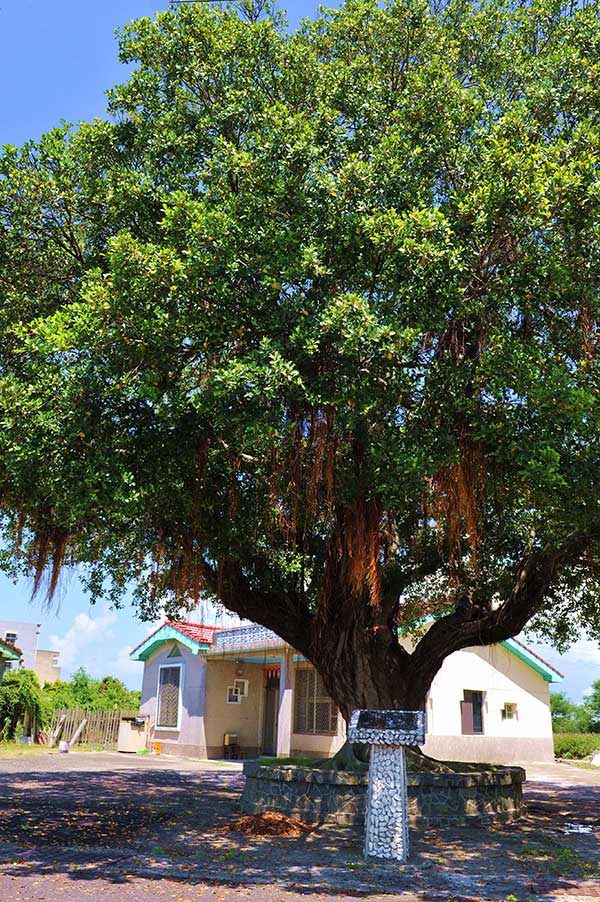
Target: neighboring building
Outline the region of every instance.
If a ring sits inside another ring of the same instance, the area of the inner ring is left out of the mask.
[[[160,741],[166,752],[197,757],[222,757],[225,734],[233,733],[246,758],[258,754],[328,756],[338,751],[345,738],[345,723],[324,688],[320,676],[308,662],[272,632],[256,625],[225,629],[195,623],[166,621],[131,652],[132,659],[144,662],[141,712],[150,719],[150,739]],[[516,639],[494,646],[470,648],[450,655],[435,678],[427,700],[428,735],[423,751],[436,757],[468,761],[517,762],[554,760],[548,684],[562,680],[562,675]]]
[[[22,653],[21,649],[3,639],[0,639],[0,679],[1,679],[5,671],[12,666],[18,666]]]
[[[35,667],[34,669],[42,686],[45,683],[53,683],[59,680],[61,676],[61,669],[59,665],[59,652],[50,650],[40,650],[36,651]]]
[[[10,620],[0,620],[0,637],[10,643],[18,645],[22,652],[22,667],[33,670],[35,670],[35,661],[40,630],[40,624]]]
[[[16,644],[21,651],[21,660],[12,662],[9,666],[15,667],[20,666],[34,671],[38,677],[42,685],[46,682],[53,682],[60,679],[61,670],[58,661],[59,651],[39,650],[38,645],[41,624],[9,620],[0,620],[0,637],[10,644]]]

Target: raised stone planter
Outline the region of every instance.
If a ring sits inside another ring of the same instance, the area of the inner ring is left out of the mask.
[[[263,765],[248,760],[244,765],[245,785],[241,801],[241,811],[251,814],[267,810],[282,812],[310,823],[324,822],[363,826],[368,780],[367,773],[336,772],[286,765]],[[494,769],[460,773],[408,773],[409,822],[411,826],[479,825],[495,822],[509,822],[518,818],[522,811],[522,785],[526,773],[521,767],[500,767]]]

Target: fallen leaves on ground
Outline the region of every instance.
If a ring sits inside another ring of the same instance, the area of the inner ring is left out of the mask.
[[[312,828],[303,822],[278,812],[267,811],[259,814],[243,816],[227,823],[224,829],[231,832],[236,832],[249,835],[273,835],[295,837],[305,834]]]

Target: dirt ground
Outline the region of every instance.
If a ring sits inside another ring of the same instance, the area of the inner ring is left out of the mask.
[[[346,902],[350,900],[416,902],[546,902],[600,899],[600,773],[561,765],[530,767],[526,787],[528,813],[518,824],[493,828],[432,829],[411,835],[411,860],[408,866],[365,863],[361,857],[361,831],[325,826],[295,838],[250,837],[229,833],[223,826],[235,816],[243,779],[236,764],[219,765],[164,757],[152,759],[108,753],[49,754],[43,757],[0,761],[0,902],[76,902],[87,899],[168,902]]]

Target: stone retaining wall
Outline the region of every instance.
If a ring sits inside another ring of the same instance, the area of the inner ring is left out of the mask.
[[[270,810],[281,812],[309,823],[329,822],[347,825],[363,825],[368,778],[366,773],[334,772],[287,765],[263,765],[248,760],[244,765],[245,785],[241,801],[242,812],[250,814]],[[509,822],[519,817],[522,811],[522,785],[526,773],[521,767],[505,767],[474,772],[445,774],[429,773],[408,773],[409,818],[411,826],[479,825],[494,822]]]

